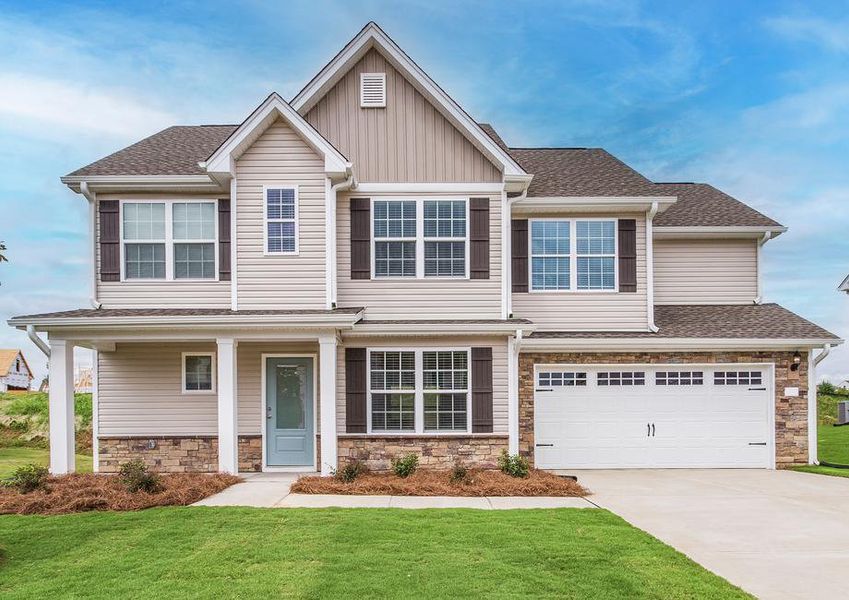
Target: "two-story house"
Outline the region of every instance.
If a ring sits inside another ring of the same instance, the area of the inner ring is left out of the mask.
[[[772,468],[816,461],[814,368],[819,358],[841,339],[779,306],[761,302],[762,246],[786,228],[708,184],[652,182],[600,148],[510,148],[490,126],[475,121],[374,23],[369,23],[289,103],[273,93],[238,125],[173,126],[61,178],[90,203],[92,308],[11,318],[50,354],[50,468],[57,474],[74,470],[73,346],[95,349],[95,469],[112,473],[127,459],[140,457],[164,471],[331,470],[353,458],[381,470],[393,456],[414,451],[426,466],[493,465],[503,449],[530,457],[539,468],[708,467]]]

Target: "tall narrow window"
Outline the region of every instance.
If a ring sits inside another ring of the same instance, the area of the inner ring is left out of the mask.
[[[424,351],[422,357],[424,420],[424,429],[431,431],[468,431],[468,353],[464,351]]]
[[[297,210],[297,189],[292,187],[265,188],[265,220],[266,254],[294,254],[298,252]]]
[[[531,231],[531,281],[533,290],[567,290],[571,289],[570,240],[570,221],[548,220],[538,220],[532,222]]]
[[[440,200],[438,201],[423,201],[424,216],[424,277],[466,277],[466,201]]]
[[[416,394],[415,373],[415,353],[411,351],[373,351],[370,355],[371,426],[373,431],[415,431],[415,398]]]
[[[215,271],[216,205],[212,202],[174,202],[172,208],[174,251],[174,279],[215,279]]]
[[[577,290],[615,290],[615,268],[616,258],[615,237],[615,221],[576,221],[577,284]]]
[[[416,249],[417,221],[415,201],[375,201],[373,222],[375,246],[374,259],[374,269],[375,277],[416,277]]]
[[[124,275],[126,279],[166,279],[166,226],[165,203],[140,202],[142,203],[124,203],[122,228],[124,244]]]

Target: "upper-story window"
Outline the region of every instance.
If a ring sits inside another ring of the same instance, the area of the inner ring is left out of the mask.
[[[428,199],[424,200],[374,200],[373,205],[373,272],[375,278],[394,277],[406,278],[457,277],[468,277],[468,263],[467,200]]]
[[[298,254],[298,191],[296,187],[266,187],[264,191],[265,231],[265,254]]]
[[[596,290],[607,291],[616,289],[616,220],[578,220],[540,219],[531,221],[531,290],[536,291],[567,291],[571,290],[588,291]]]
[[[216,206],[214,201],[157,201],[153,202],[123,202],[121,228],[123,260],[123,278],[127,280],[138,279],[216,279]]]

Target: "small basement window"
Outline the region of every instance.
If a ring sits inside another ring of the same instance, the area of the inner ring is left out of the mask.
[[[361,73],[360,80],[360,104],[362,108],[381,108],[386,106],[386,77],[385,73]]]
[[[213,353],[183,353],[182,378],[183,382],[182,389],[182,393],[202,393],[215,391],[215,362]]]

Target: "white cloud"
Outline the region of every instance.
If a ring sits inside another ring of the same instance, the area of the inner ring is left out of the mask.
[[[849,52],[849,20],[836,21],[815,17],[803,17],[781,16],[768,19],[764,22],[767,28],[790,40],[816,43],[832,50],[840,52]]]

